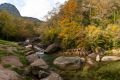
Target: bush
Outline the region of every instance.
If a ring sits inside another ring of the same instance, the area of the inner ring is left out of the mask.
[[[43,38],[43,42],[47,44],[50,44],[58,40],[58,36],[61,30],[61,28],[56,27],[54,28],[50,27],[52,28],[48,27],[46,28],[44,28],[41,33],[44,33],[42,34]]]
[[[82,38],[84,34],[82,33],[84,32],[82,27],[76,26],[72,26],[74,27],[53,27],[55,28],[52,27],[48,28],[48,27],[42,30],[44,39],[43,40],[44,43],[49,44],[55,42],[59,42],[61,45],[63,49],[76,48],[81,41],[83,39],[79,39]]]
[[[119,36],[120,31],[120,27],[118,25],[112,24],[110,25],[109,25],[105,28],[104,29],[100,27],[90,26],[89,26],[85,28],[86,34],[85,43],[84,41],[85,45],[83,46],[85,46],[87,50],[96,51],[97,49],[104,50],[102,49],[107,50],[114,48],[116,48],[120,47],[120,34]]]
[[[120,46],[120,28],[119,26],[114,24],[112,24],[108,25],[106,28],[98,27],[97,27],[93,25],[91,25],[87,27],[74,26],[68,27],[53,27],[55,28],[51,27],[46,29],[46,27],[43,31],[44,35],[43,34],[44,38],[44,42],[47,43],[52,43],[58,41],[61,45],[63,49],[76,48],[81,48],[87,51],[98,52],[102,50],[102,51],[107,50],[109,50],[113,48],[119,48]]]
[[[99,27],[91,26],[89,26],[85,28],[86,33],[86,37],[85,42],[86,43],[85,46],[88,50],[95,51],[98,49],[108,49],[112,47],[112,44],[111,43],[113,42],[109,41],[110,37],[111,36],[107,35],[105,31]]]
[[[120,80],[119,76],[120,74],[119,70],[120,72],[120,62],[112,62],[110,63],[109,63],[105,65],[100,67],[96,72],[98,79],[99,80]]]
[[[83,40],[81,39],[83,36],[83,28],[79,26],[72,26],[70,27],[63,27],[60,34],[59,35],[60,38],[62,39],[61,44],[64,49],[75,48],[78,46],[79,42],[79,40]]]
[[[107,35],[111,36],[110,37],[109,40],[112,41],[113,47],[116,48],[120,47],[120,26],[113,24],[109,24],[111,25],[108,25],[105,31],[106,31]]]

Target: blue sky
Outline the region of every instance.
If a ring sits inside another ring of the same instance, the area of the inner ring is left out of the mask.
[[[9,3],[13,4],[17,7],[20,12],[22,16],[34,17],[42,20],[45,20],[44,16],[46,16],[49,10],[50,12],[54,7],[58,7],[58,5],[56,5],[57,3],[62,4],[66,1],[68,0],[0,0],[0,4],[3,3]]]

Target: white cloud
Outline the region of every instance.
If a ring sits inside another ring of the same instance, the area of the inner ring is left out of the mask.
[[[7,0],[0,0],[0,4],[3,3],[7,2],[5,1]]]
[[[48,12],[48,11],[52,10],[52,6],[50,4],[47,0],[26,0],[25,4],[22,8],[21,10],[21,14],[24,16],[28,16],[38,18],[40,19],[44,17],[42,16],[45,16]]]
[[[53,0],[54,2],[62,4],[66,1],[69,1],[67,0]]]
[[[18,8],[22,16],[34,17],[40,19],[45,20],[44,17],[44,16],[48,14],[48,11],[50,11],[54,8],[52,7],[59,7],[56,5],[57,3],[62,4],[66,1],[68,0],[11,0],[13,1],[9,0],[0,0],[0,3],[5,3],[5,2],[13,4]]]

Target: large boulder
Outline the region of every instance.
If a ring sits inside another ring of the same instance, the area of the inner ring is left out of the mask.
[[[40,80],[63,80],[57,73],[51,72],[51,74],[46,78]]]
[[[21,76],[19,75],[15,72],[7,69],[1,68],[0,69],[0,80],[23,80],[19,77]]]
[[[22,67],[23,65],[20,61],[20,59],[16,56],[6,56],[1,58],[1,63],[5,65],[7,64],[16,66],[17,67]]]
[[[53,63],[55,63],[53,64],[59,67],[59,68],[64,69],[75,70],[81,68],[83,64],[85,61],[85,59],[84,58],[76,57],[66,57],[63,56],[56,58]]]
[[[116,56],[105,56],[100,60],[104,62],[109,61],[119,61],[120,59],[120,57]]]
[[[31,62],[30,66],[33,67],[35,66],[43,69],[47,69],[48,67],[47,63],[42,59],[39,59],[35,60],[32,64]]]
[[[60,50],[60,46],[58,44],[54,43],[50,45],[49,45],[44,52],[47,53],[55,53],[56,51]]]
[[[36,60],[32,63],[30,65],[26,70],[25,74],[32,75],[32,76],[37,78],[40,79],[48,77],[50,75],[50,71],[48,70],[48,66],[44,60],[42,59],[38,59]]]
[[[30,65],[27,69],[26,67],[25,74],[29,76],[31,75],[31,77],[35,77],[36,79],[34,80],[38,79],[36,80],[62,80],[62,78],[57,74],[53,72],[48,69],[48,65],[46,63],[43,59],[40,59],[36,60],[32,63]]]

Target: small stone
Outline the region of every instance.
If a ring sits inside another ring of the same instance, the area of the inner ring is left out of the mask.
[[[48,77],[50,74],[50,73],[46,71],[41,70],[38,72],[38,76],[40,79]]]
[[[63,80],[57,73],[51,72],[51,74],[46,78],[40,80]]]
[[[32,54],[26,57],[29,62],[31,63],[40,58],[35,54]]]
[[[99,62],[100,60],[100,55],[97,55],[96,57],[96,61]]]
[[[107,61],[119,61],[120,59],[120,57],[116,56],[105,56],[100,60],[104,62]]]
[[[92,53],[88,55],[88,57],[94,60],[96,59],[97,54],[96,53]]]

